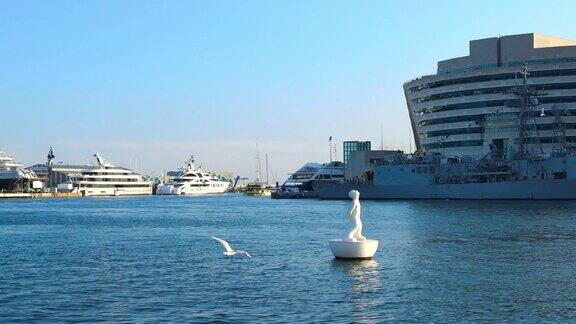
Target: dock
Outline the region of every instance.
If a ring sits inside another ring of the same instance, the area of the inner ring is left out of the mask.
[[[8,199],[13,198],[11,199],[42,198],[75,198],[82,197],[80,193],[73,192],[75,193],[0,193],[0,199]]]

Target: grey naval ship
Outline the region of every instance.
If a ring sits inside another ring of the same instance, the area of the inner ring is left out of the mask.
[[[555,109],[554,134],[554,150],[549,154],[537,149],[539,143],[534,143],[534,137],[528,138],[527,133],[536,133],[534,118],[541,115],[535,108],[538,104],[538,97],[544,94],[531,89],[527,84],[528,71],[525,65],[522,71],[522,83],[513,88],[512,93],[514,98],[506,103],[510,111],[509,116],[513,117],[515,126],[518,130],[513,139],[514,146],[507,151],[495,146],[490,146],[490,153],[478,160],[467,156],[444,156],[438,153],[432,154],[419,153],[400,155],[392,160],[374,166],[366,180],[345,180],[337,184],[319,184],[315,189],[319,199],[347,199],[349,190],[355,189],[360,191],[362,199],[523,199],[527,200],[564,199],[576,199],[576,154],[566,146],[565,128],[562,117],[570,114],[562,109]]]

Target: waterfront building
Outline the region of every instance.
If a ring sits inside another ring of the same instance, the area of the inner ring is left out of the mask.
[[[560,141],[564,141],[569,150],[576,148],[576,41],[531,33],[474,40],[469,43],[469,55],[438,62],[437,73],[420,77],[403,84],[413,133],[418,151],[435,152],[447,155],[469,155],[482,158],[494,148],[502,152],[512,152],[518,144],[517,110],[509,104],[514,97],[512,90],[522,81],[519,73],[525,64],[529,71],[528,85],[532,89],[544,93],[538,100],[536,110],[531,112],[534,118],[527,133],[527,143],[534,150],[551,153]]]
[[[56,188],[60,184],[71,180],[76,177],[80,176],[82,172],[93,167],[89,165],[81,165],[59,164],[37,164],[26,168],[35,172],[39,176],[44,179],[46,179],[46,184],[47,188]]]
[[[60,184],[71,181],[72,179],[81,175],[82,172],[93,167],[89,165],[74,165],[64,164],[61,162],[54,164],[55,155],[52,146],[47,155],[47,159],[45,164],[38,164],[28,167],[27,169],[34,172],[41,179],[46,182],[46,188],[55,189]]]
[[[371,142],[369,141],[344,141],[343,144],[343,164],[347,164],[351,152],[358,151],[370,151],[371,149]]]

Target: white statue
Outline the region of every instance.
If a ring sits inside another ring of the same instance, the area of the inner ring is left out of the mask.
[[[362,234],[362,224],[360,216],[361,215],[360,194],[357,190],[351,190],[348,195],[352,200],[352,205],[348,211],[348,216],[353,222],[353,227],[347,234],[346,238],[336,239],[331,239],[329,242],[330,248],[334,256],[338,259],[371,259],[375,254],[377,250],[379,242],[378,240],[370,239],[365,238]]]
[[[349,193],[349,196],[352,200],[352,204],[348,212],[348,216],[353,222],[353,227],[348,233],[346,239],[348,241],[365,241],[366,239],[362,234],[362,224],[360,216],[361,216],[361,207],[359,199],[360,195],[359,191],[355,190],[351,190]]]

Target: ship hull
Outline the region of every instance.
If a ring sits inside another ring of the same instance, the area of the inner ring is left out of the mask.
[[[22,190],[23,186],[22,185],[22,179],[14,178],[0,178],[0,191],[13,191]]]
[[[134,187],[132,188],[81,188],[80,193],[84,196],[121,196],[142,195],[152,195],[152,187]]]
[[[576,199],[576,179],[551,180],[523,181],[490,183],[456,184],[428,185],[379,185],[356,183],[348,183],[320,186],[315,191],[319,199],[348,199],[348,192],[353,189],[360,191],[362,199],[456,199],[479,200],[544,200],[567,199]]]
[[[200,195],[221,194],[225,193],[228,189],[229,186],[228,183],[222,183],[226,185],[218,186],[206,186],[200,187],[188,186],[188,185],[177,187],[171,184],[167,184],[159,186],[156,192],[156,195]]]

